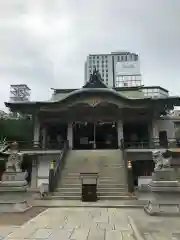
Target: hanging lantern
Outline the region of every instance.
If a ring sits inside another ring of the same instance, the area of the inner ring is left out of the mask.
[[[128,163],[127,168],[130,169],[132,168],[132,164],[131,161],[128,161]]]

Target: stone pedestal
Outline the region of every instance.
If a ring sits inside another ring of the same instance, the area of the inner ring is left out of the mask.
[[[150,199],[148,203],[144,208],[144,209],[149,215],[168,214],[180,214],[180,185],[179,181],[176,180],[176,175],[174,171],[174,169],[169,168],[167,169],[156,170],[152,175],[152,180],[149,185],[150,191],[151,191],[151,195]]]
[[[28,186],[27,183],[26,179],[28,174],[27,172],[13,172],[7,171],[9,172],[5,172],[2,176],[2,179],[0,183],[0,192],[7,192],[18,191],[16,192],[22,191],[26,191]]]

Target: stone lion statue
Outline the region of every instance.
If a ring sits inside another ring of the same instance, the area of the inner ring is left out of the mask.
[[[6,172],[22,172],[21,165],[23,158],[22,160],[22,155],[19,153],[18,148],[18,144],[17,142],[13,142],[10,147],[8,160],[6,164]]]
[[[171,166],[171,157],[167,156],[169,157],[164,157],[164,156],[166,152],[156,151],[155,150],[152,154],[153,160],[155,164],[155,166],[154,171],[159,170],[163,170],[165,168],[170,168]]]

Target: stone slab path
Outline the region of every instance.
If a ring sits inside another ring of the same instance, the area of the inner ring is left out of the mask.
[[[61,208],[50,208],[41,213],[37,216],[21,226],[0,226],[0,240],[34,240],[57,240],[61,239],[66,240],[143,240],[180,240],[180,217],[155,217],[147,215],[142,209],[108,208],[86,207],[72,208],[59,207]]]
[[[180,219],[179,217],[161,216],[151,216],[147,215],[144,211],[138,211],[138,215],[136,210],[131,212],[131,217],[138,231],[140,236],[142,236],[144,240],[180,240]]]
[[[50,208],[40,214],[36,217],[25,224],[21,227],[15,228],[11,234],[7,232],[7,236],[3,235],[0,239],[11,240],[33,239],[35,240],[39,239],[50,240],[57,240],[61,239],[66,240],[126,240],[136,240],[133,236],[133,232],[129,223],[126,211],[122,211],[121,209],[109,208],[84,208]]]

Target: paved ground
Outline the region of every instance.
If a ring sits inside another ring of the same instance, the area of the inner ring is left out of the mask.
[[[3,225],[13,225],[20,226],[30,220],[35,217],[40,213],[47,209],[46,207],[34,207],[29,210],[23,213],[0,213],[0,228]],[[0,232],[0,237],[1,235],[1,230]],[[0,239],[1,240],[1,237]]]
[[[53,208],[49,209],[42,213],[34,219],[27,223],[21,228],[16,228],[12,227],[13,232],[3,239],[9,240],[34,239],[44,239],[53,240],[57,239],[70,240],[102,240],[135,240],[132,236],[133,232],[130,225],[128,221],[127,215],[125,211],[115,209],[99,208],[80,208]]]
[[[52,207],[102,207],[107,208],[114,207],[112,208],[127,207],[142,207],[149,201],[145,200],[100,200],[96,202],[83,202],[80,200],[34,200],[32,203],[33,206],[37,206]]]
[[[137,209],[130,212],[129,210],[127,211],[131,216],[139,234],[145,240],[180,240],[180,218],[178,217],[168,217],[158,216],[156,217],[147,215],[143,210]]]
[[[36,217],[26,223],[22,227],[14,226],[0,226],[0,240],[14,240],[31,239],[38,240],[42,239],[47,240],[57,240],[61,239],[66,240],[109,240],[138,240],[180,240],[180,217],[150,217],[141,209],[119,208],[92,208],[94,207],[66,208],[62,207],[60,208],[50,208],[41,213]],[[137,238],[134,237],[133,230],[137,234]]]

